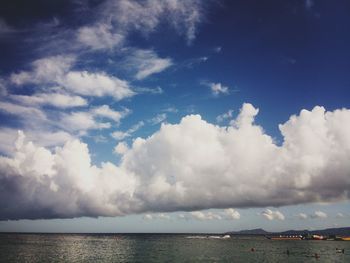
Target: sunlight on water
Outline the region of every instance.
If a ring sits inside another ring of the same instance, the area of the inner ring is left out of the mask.
[[[350,262],[350,242],[322,241],[273,241],[260,237],[233,237],[228,239],[216,238],[204,235],[173,235],[141,234],[118,235],[110,234],[105,235],[101,234],[90,235],[80,234],[0,234],[0,262],[166,262],[268,262]],[[338,249],[344,249],[345,253],[339,253]],[[315,252],[320,258],[314,258]]]

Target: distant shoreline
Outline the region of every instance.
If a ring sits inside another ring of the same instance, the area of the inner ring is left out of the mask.
[[[30,232],[12,231],[0,232],[0,234],[43,234],[41,235],[48,234],[46,235],[54,234],[87,235],[225,235],[225,234],[237,236],[256,236],[279,235],[310,235],[314,234],[325,235],[329,235],[350,236],[350,227],[343,227],[339,228],[331,228],[316,230],[290,230],[279,232],[270,232],[263,229],[255,229],[235,231],[223,232],[225,233],[210,232],[204,233],[206,232],[197,233],[199,232],[183,232],[179,233],[167,232],[107,232],[61,232]]]

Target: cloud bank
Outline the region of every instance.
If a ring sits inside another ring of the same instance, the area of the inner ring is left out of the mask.
[[[236,208],[278,206],[324,201],[328,202],[349,199],[350,179],[350,109],[340,109],[328,112],[322,107],[317,106],[310,111],[302,110],[299,115],[293,115],[286,123],[279,125],[283,138],[283,145],[277,145],[272,138],[264,132],[263,128],[253,122],[258,110],[246,102],[235,120],[227,127],[220,127],[207,122],[198,115],[187,115],[177,124],[162,124],[160,130],[146,139],[138,138],[134,140],[133,144],[120,151],[121,161],[118,166],[109,162],[103,163],[99,166],[92,165],[87,145],[78,140],[70,140],[63,146],[50,150],[35,145],[26,139],[24,134],[20,132],[15,147],[15,151],[11,157],[0,157],[0,220],[10,219],[63,218],[86,216],[118,216],[146,212],[193,211],[211,208]],[[239,217],[234,212],[230,211],[231,217]]]

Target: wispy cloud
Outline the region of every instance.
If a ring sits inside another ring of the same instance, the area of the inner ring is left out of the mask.
[[[146,124],[142,121],[140,121],[131,127],[126,131],[116,131],[112,133],[111,134],[112,137],[117,140],[120,141],[131,136],[138,130]]]
[[[53,57],[47,57],[36,60],[32,64],[32,70],[28,71],[22,71],[18,73],[14,73],[9,77],[12,83],[19,86],[30,83],[41,84],[44,88],[48,84],[59,86],[62,86],[66,91],[85,96],[94,96],[98,97],[107,96],[111,96],[118,100],[133,96],[135,93],[131,88],[128,82],[102,72],[75,71],[71,69],[75,62],[76,58],[73,56],[55,56]]]
[[[103,49],[111,50],[122,45],[124,40],[124,36],[122,34],[113,32],[113,28],[111,24],[103,23],[98,23],[92,26],[85,26],[78,29],[77,36],[78,41],[84,45],[94,50],[105,50]]]
[[[173,64],[172,60],[169,58],[161,58],[152,50],[135,49],[131,53],[126,59],[125,63],[127,67],[135,71],[135,78],[139,80],[145,79],[151,75],[162,72]]]
[[[158,114],[154,117],[148,120],[148,121],[151,125],[155,125],[160,123],[166,120],[167,116],[167,114],[165,113],[162,113]]]
[[[88,105],[87,100],[79,96],[72,95],[65,93],[59,93],[36,93],[32,95],[10,95],[9,98],[22,104],[30,106],[41,106],[48,105],[60,108],[80,107]]]

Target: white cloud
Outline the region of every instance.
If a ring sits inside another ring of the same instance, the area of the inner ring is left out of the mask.
[[[96,121],[93,114],[89,112],[84,112],[80,111],[82,112],[63,113],[61,116],[60,122],[59,124],[61,128],[72,132],[76,131],[80,131],[81,135],[85,135],[86,131],[92,129],[106,129],[111,128],[111,123],[107,122],[102,122]]]
[[[265,209],[267,210],[264,210],[261,214],[263,217],[269,220],[284,220],[285,218],[285,217],[281,212],[277,210],[273,211],[269,209]]]
[[[158,73],[163,71],[169,67],[173,64],[171,58],[161,58],[152,50],[146,50],[138,49],[133,51],[131,55],[126,59],[126,66],[135,70],[135,78],[139,80],[143,79],[153,74]]]
[[[37,145],[44,147],[49,147],[49,148],[63,145],[65,142],[73,140],[75,138],[70,134],[64,131],[60,131],[38,130],[32,129],[30,130],[26,130],[26,135],[27,139],[33,142]],[[15,151],[15,142],[18,137],[18,130],[11,128],[0,128],[0,152],[8,156],[14,155]]]
[[[45,113],[41,110],[34,107],[26,106],[24,106],[8,102],[1,102],[0,100],[0,110],[9,114],[15,115],[22,118],[22,119],[39,120],[44,120],[47,118],[46,117]]]
[[[197,24],[202,21],[203,13],[202,2],[197,0],[180,1],[176,0],[148,0],[140,2],[129,0],[124,0],[120,1],[107,1],[101,15],[112,20],[119,30],[125,33],[135,30],[141,31],[144,34],[154,31],[160,23],[166,21],[175,28],[177,32],[186,36],[188,43],[191,43],[195,38]]]
[[[31,71],[23,71],[11,74],[10,79],[11,82],[16,85],[23,85],[29,83],[33,83],[42,85],[46,85],[48,84],[62,86],[68,91],[79,95],[88,96],[95,96],[100,97],[107,96],[111,96],[118,100],[134,96],[135,92],[131,88],[128,82],[102,72],[72,71],[71,69],[76,59],[74,56],[56,56],[39,59],[33,62]]]
[[[214,50],[215,53],[220,53],[222,51],[222,47],[218,46],[219,47],[215,47]]]
[[[318,218],[323,219],[328,217],[328,216],[325,212],[321,211],[315,211],[313,215],[309,216],[312,218]]]
[[[99,120],[100,118],[105,119],[113,120],[115,125],[119,125],[120,120],[126,116],[131,111],[125,108],[124,111],[116,111],[112,109],[107,105],[101,105],[103,106],[95,107],[88,111],[79,111],[67,113],[61,113],[60,116],[59,121],[57,125],[63,129],[69,131],[74,132],[78,131],[80,135],[86,135],[87,130],[96,129],[108,129],[112,127],[112,123]]]
[[[229,89],[228,87],[223,85],[220,83],[210,83],[210,88],[212,92],[213,95],[216,96],[220,95],[221,94],[229,94]]]
[[[143,217],[144,220],[152,220],[153,218],[154,217],[150,214],[145,214]]]
[[[144,220],[153,220],[157,219],[164,220],[170,220],[170,216],[163,213],[158,213],[160,214],[145,214],[143,217]]]
[[[116,111],[112,109],[107,105],[101,105],[103,106],[96,107],[91,110],[91,112],[94,116],[98,116],[106,118],[113,120],[117,123],[119,123],[121,119],[128,115],[130,112],[130,110],[129,109],[125,109],[122,111]]]
[[[221,127],[206,122],[198,115],[191,115],[184,117],[179,124],[162,124],[160,130],[146,139],[137,138],[124,154],[119,166],[104,162],[100,167],[91,165],[90,156],[86,145],[78,141],[69,141],[64,146],[50,150],[36,146],[20,137],[16,145],[16,149],[11,158],[0,157],[0,206],[2,219],[96,216],[114,216],[132,213],[182,211],[215,208],[230,208],[279,206],[317,202],[333,202],[349,199],[348,190],[350,186],[349,174],[350,140],[350,110],[344,109],[327,112],[321,107],[315,107],[312,111],[302,110],[299,115],[294,115],[285,123],[279,126],[284,139],[282,145],[276,145],[272,137],[268,136],[260,126],[254,124],[254,117],[259,111],[249,104],[244,104],[233,126]],[[197,218],[225,219],[224,214],[199,212],[191,214]],[[283,219],[284,215],[277,210],[266,209],[262,215],[269,219]],[[317,211],[313,217],[325,217],[323,212]]]
[[[222,95],[227,95],[231,92],[230,91],[229,87],[225,86],[224,85],[220,83],[216,83],[204,81],[202,81],[201,84],[210,88],[212,95],[216,97]]]
[[[75,62],[76,58],[72,55],[60,56],[54,56],[42,58],[34,61],[31,65],[33,71],[23,71],[16,73],[11,74],[10,79],[13,84],[17,85],[21,85],[29,83],[51,83],[60,82],[66,73],[68,72]]]
[[[134,89],[138,94],[150,93],[148,94],[158,95],[163,93],[164,92],[162,88],[161,87],[149,88],[143,87],[139,87]]]
[[[79,96],[77,96],[61,93],[35,93],[37,94],[29,95],[10,95],[10,98],[23,104],[30,105],[30,106],[51,105],[60,108],[78,107],[87,105],[87,101],[83,98]]]
[[[194,67],[194,66],[205,62],[210,58],[206,56],[204,56],[202,57],[193,58],[185,60],[182,64],[178,65],[178,68],[185,67],[190,69]]]
[[[157,114],[155,117],[151,118],[148,122],[153,125],[159,124],[160,123],[166,120],[167,116],[165,113],[160,113],[162,114]]]
[[[0,78],[0,97],[5,96],[6,96],[8,92],[7,91],[7,90],[4,79]]]
[[[300,213],[296,216],[300,219],[303,220],[308,218],[308,215],[304,213]]]
[[[66,74],[64,80],[60,84],[64,86],[68,90],[72,92],[80,95],[89,96],[95,96],[99,97],[106,96],[111,96],[118,100],[136,95],[131,89],[128,82],[112,76],[107,75],[107,74],[102,72],[98,73],[92,73],[85,71],[72,71]]]
[[[114,154],[115,153],[122,155],[126,153],[129,149],[128,145],[126,145],[128,144],[124,142],[120,142],[115,146],[114,150]]]
[[[77,33],[77,37],[79,42],[94,50],[100,50],[107,49],[111,50],[116,47],[120,46],[123,42],[124,36],[118,33],[113,33],[113,28],[110,24],[98,23],[92,26],[85,26],[79,29]]]
[[[179,219],[184,220],[188,220],[189,218],[184,214],[180,214],[176,217]]]
[[[224,212],[225,215],[227,219],[233,220],[240,219],[240,213],[236,210],[232,208],[227,208],[229,209],[225,209]]]
[[[222,216],[218,214],[211,212],[207,212],[195,211],[190,213],[193,219],[200,220],[200,221],[211,220],[221,220],[222,218]]]
[[[116,131],[112,133],[111,136],[118,141],[124,140],[126,138],[131,136],[131,134],[126,131],[127,132],[120,131]]]
[[[336,214],[336,218],[341,218],[345,217],[343,213],[339,212]]]
[[[173,107],[169,107],[167,109],[166,107],[163,111],[165,112],[172,113],[177,113],[179,110],[177,108]]]
[[[144,126],[144,122],[142,121],[140,121],[134,125],[128,129],[128,130],[124,132],[122,131],[116,131],[111,134],[111,136],[115,139],[119,141],[131,136],[132,136],[133,132],[134,133],[142,127]]]
[[[133,176],[127,175],[119,168],[110,163],[103,163],[100,167],[92,166],[87,145],[75,140],[67,142],[63,147],[57,147],[53,153],[43,147],[38,147],[27,141],[21,133],[16,143],[16,151],[13,160],[0,156],[0,166],[1,198],[0,205],[2,213],[0,219],[15,218],[40,218],[73,217],[85,215],[96,216],[104,215],[108,216],[123,215],[122,210],[129,210],[128,206],[132,205],[131,199],[136,183]],[[12,199],[3,199],[9,195],[13,195]],[[11,185],[13,187],[5,187]]]
[[[220,115],[219,114],[216,118],[216,121],[220,123],[221,122],[226,121],[224,120],[231,119],[233,116],[233,110],[231,109],[226,112]]]

